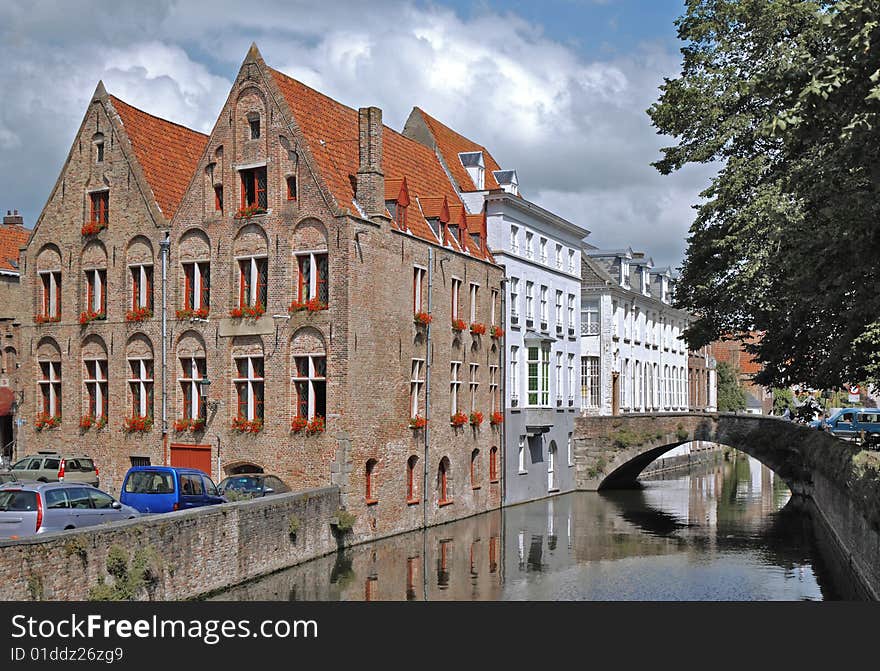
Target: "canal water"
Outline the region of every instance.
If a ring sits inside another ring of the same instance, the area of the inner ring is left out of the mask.
[[[840,597],[819,553],[808,515],[790,502],[790,490],[768,469],[744,454],[732,452],[688,470],[642,478],[643,489],[603,493],[579,492],[512,507],[449,524],[378,541],[305,563],[213,596],[217,600],[826,600]]]

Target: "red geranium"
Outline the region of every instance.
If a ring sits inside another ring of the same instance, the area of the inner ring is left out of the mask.
[[[126,417],[123,422],[123,430],[128,433],[141,432],[146,432],[152,430],[152,418],[143,416],[135,416],[131,417]]]
[[[464,320],[460,319],[452,319],[452,329],[456,331],[463,331],[467,326]]]
[[[107,224],[99,222],[88,222],[82,226],[81,230],[81,234],[84,236],[93,235],[98,233],[103,229],[107,228]]]
[[[308,434],[315,434],[319,433],[324,432],[325,428],[325,421],[323,417],[319,416],[316,416],[309,422],[306,430]]]
[[[419,312],[414,315],[414,323],[421,325],[426,325],[430,324],[432,320],[432,316],[425,312]]]
[[[102,320],[106,319],[106,313],[103,311],[97,311],[87,310],[80,313],[79,322],[82,326],[96,320]]]
[[[412,417],[410,421],[410,427],[414,429],[419,429],[423,428],[427,425],[428,421],[427,419],[417,415]]]
[[[477,335],[482,335],[486,333],[486,328],[484,324],[475,322],[470,325],[470,330],[472,334]]]
[[[309,423],[308,418],[296,416],[291,423],[291,431],[297,433],[301,431],[307,427]]]
[[[491,336],[496,339],[501,339],[504,335],[504,329],[497,325],[491,327]]]
[[[248,420],[242,417],[238,417],[232,420],[231,430],[242,433],[257,433],[263,430],[263,421],[260,419]]]
[[[468,417],[463,412],[459,411],[452,415],[450,419],[450,423],[455,427],[460,427],[465,425],[468,421]]]
[[[471,413],[469,419],[471,425],[476,426],[481,425],[484,420],[484,416],[483,413],[477,411]]]
[[[140,307],[126,312],[126,321],[133,322],[141,322],[154,316],[151,309],[144,307]]]
[[[503,423],[503,413],[499,412],[500,411],[496,411],[491,414],[490,419],[490,423],[493,425],[499,425]]]

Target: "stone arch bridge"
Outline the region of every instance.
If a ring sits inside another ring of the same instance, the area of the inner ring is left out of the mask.
[[[592,491],[636,486],[637,477],[650,463],[678,445],[693,441],[708,441],[735,448],[759,460],[783,479],[795,495],[817,514],[823,528],[861,583],[867,596],[880,600],[880,453],[863,451],[859,446],[836,438],[825,432],[770,416],[727,413],[666,413],[611,416],[583,416],[576,419],[572,445],[577,490]]]

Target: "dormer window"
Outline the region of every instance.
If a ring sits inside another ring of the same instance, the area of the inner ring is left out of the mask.
[[[484,190],[484,180],[485,167],[482,150],[475,152],[465,152],[459,153],[459,159],[473,182],[476,190]]]
[[[625,261],[621,259],[621,273],[620,282],[622,287],[628,287],[630,283],[630,273],[629,264]]]
[[[440,222],[438,217],[428,217],[426,219],[435,235],[438,239],[442,240],[440,229]]]
[[[499,170],[492,173],[501,188],[506,192],[515,195],[519,195],[517,174],[515,170]]]
[[[248,115],[248,120],[250,136],[251,140],[259,139],[261,135],[260,119],[259,114],[253,113]]]
[[[459,231],[459,227],[451,224],[448,228],[456,242],[460,244],[461,242]]]
[[[478,250],[481,249],[481,238],[480,234],[476,233],[471,233],[471,239],[473,244]]]

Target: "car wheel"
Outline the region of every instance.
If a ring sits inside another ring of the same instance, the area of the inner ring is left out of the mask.
[[[39,477],[37,481],[43,483],[48,483],[48,481],[46,478],[42,477],[40,479]]]
[[[71,525],[69,525],[65,527],[64,530],[68,530],[75,529],[75,527]]]

